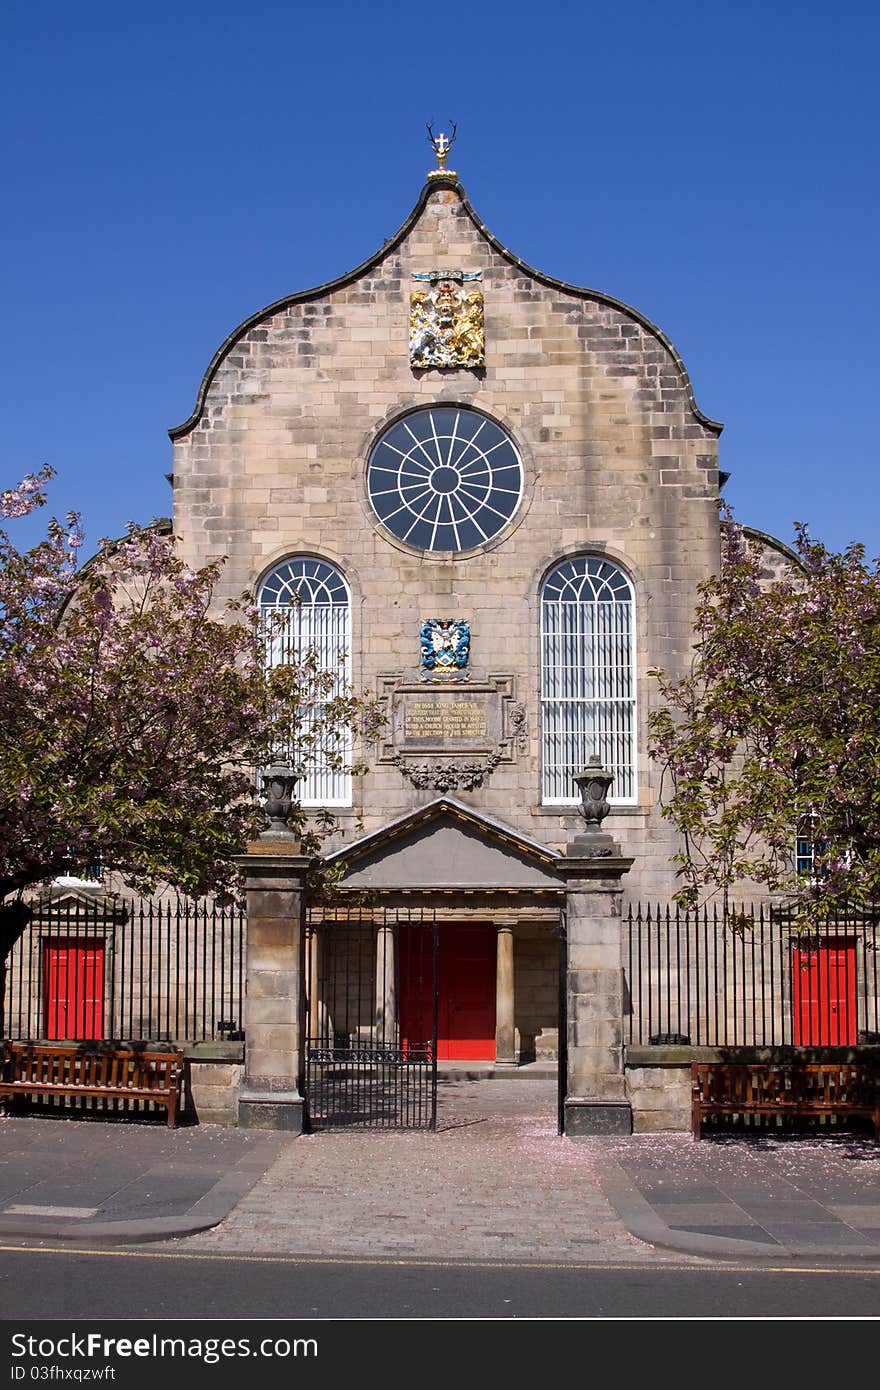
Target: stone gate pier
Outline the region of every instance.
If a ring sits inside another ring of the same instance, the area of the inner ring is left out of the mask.
[[[620,846],[600,828],[609,808],[607,794],[613,778],[595,756],[575,779],[581,796],[584,830],[570,841],[557,866],[566,886],[566,982],[567,1016],[565,1094],[563,1106],[563,1130],[570,1135],[629,1134],[633,1129],[632,1108],[626,1089],[624,1038],[624,983],[621,910],[623,878],[635,861],[621,855]]]
[[[304,1025],[303,940],[305,909],[304,881],[309,859],[299,854],[299,841],[293,836],[278,835],[252,842],[239,861],[245,872],[247,915],[247,947],[245,1013],[245,1071],[238,1099],[238,1126],[287,1130],[299,1134],[304,1127],[304,1098],[302,1092]]]
[[[581,836],[567,846],[570,852],[558,867],[566,882],[567,953],[566,964],[567,1024],[565,1099],[563,1109],[564,1132],[571,1135],[629,1134],[632,1130],[632,1108],[626,1093],[623,1027],[624,997],[621,927],[622,879],[634,861],[621,856],[616,845],[603,857],[585,854]]]

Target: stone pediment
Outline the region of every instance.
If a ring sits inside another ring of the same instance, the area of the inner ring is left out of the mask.
[[[482,815],[451,797],[442,797],[372,833],[328,857],[328,862],[346,866],[342,884],[345,888],[443,891],[451,889],[525,891],[561,890],[563,884],[554,866],[563,862],[560,855],[491,818]]]
[[[84,880],[62,880],[55,880],[48,890],[36,897],[30,904],[33,914],[41,920],[46,920],[75,923],[79,921],[107,923],[125,920],[128,913],[124,902],[109,894],[101,883]]]

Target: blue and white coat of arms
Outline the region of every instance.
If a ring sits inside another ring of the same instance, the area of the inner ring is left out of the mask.
[[[459,676],[467,669],[470,646],[470,631],[468,622],[458,619],[443,619],[435,618],[423,621],[420,628],[420,667],[423,673],[431,673],[436,676]]]

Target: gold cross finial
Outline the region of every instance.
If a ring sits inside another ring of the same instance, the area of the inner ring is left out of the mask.
[[[457,178],[455,172],[446,168],[446,163],[450,149],[455,140],[457,128],[455,122],[450,122],[452,133],[449,138],[442,131],[438,136],[434,135],[431,123],[427,124],[429,139],[437,160],[437,168],[429,172],[428,178],[443,176]]]

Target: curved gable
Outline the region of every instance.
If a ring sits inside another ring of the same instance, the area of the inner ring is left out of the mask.
[[[792,570],[804,573],[804,567],[798,555],[793,549],[777,538],[753,527],[743,526],[743,532],[749,540],[758,544],[761,549],[761,577],[764,582],[771,583],[790,574]]]
[[[201,419],[210,387],[222,363],[239,342],[267,320],[293,306],[322,299],[352,285],[372,272],[397,251],[418,223],[430,198],[440,190],[451,191],[458,199],[464,212],[481,237],[495,253],[530,280],[577,300],[588,301],[615,310],[656,340],[668,355],[681,379],[694,418],[710,432],[720,435],[723,425],[707,416],[697,406],[691,382],[683,361],[669,338],[651,320],[623,301],[599,291],[574,285],[551,276],[528,265],[490,232],[471,204],[458,180],[452,176],[432,179],[423,186],[417,203],[396,234],[387,240],[380,249],[352,270],[323,284],[285,296],[249,316],[230,333],[214,354],[202,379],[193,411],[187,419],[167,432],[172,440],[178,440],[190,432]]]

